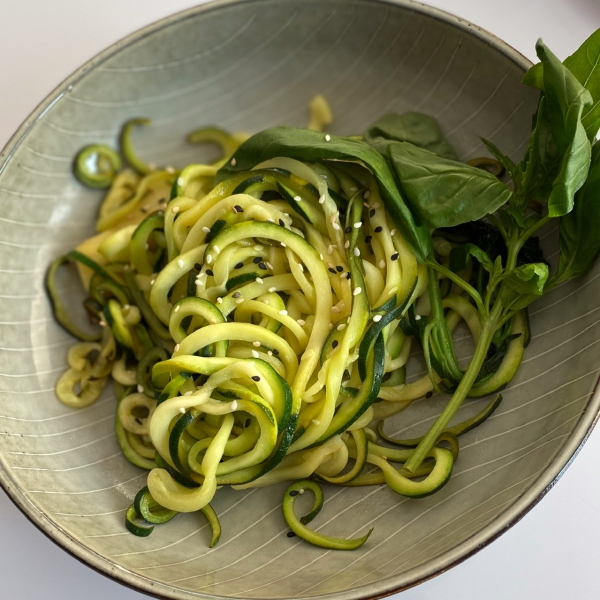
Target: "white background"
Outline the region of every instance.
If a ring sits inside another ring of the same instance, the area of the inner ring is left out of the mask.
[[[569,600],[573,598],[600,598],[600,554],[597,550],[600,537],[600,430],[596,430],[573,465],[554,488],[529,515],[494,543],[461,565],[434,579],[395,597],[401,600],[457,599],[464,600]],[[0,0],[0,147],[5,144],[18,126],[46,95],[85,61],[125,35],[158,19],[198,3],[189,0]],[[144,596],[107,579],[67,555],[30,524],[0,490],[0,598],[82,600],[141,600]],[[430,4],[453,13],[487,29],[506,41],[531,59],[535,59],[534,44],[540,36],[562,60],[573,51],[592,31],[600,27],[600,0],[430,0]]]

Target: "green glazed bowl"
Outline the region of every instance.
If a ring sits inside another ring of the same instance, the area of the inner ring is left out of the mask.
[[[114,143],[120,125],[131,117],[151,117],[154,125],[136,133],[136,144],[145,160],[178,166],[211,158],[185,143],[186,131],[216,123],[228,129],[254,131],[278,124],[305,125],[309,98],[320,92],[330,100],[335,114],[334,133],[354,134],[385,112],[419,110],[435,116],[464,160],[484,153],[480,135],[491,140],[516,160],[522,155],[538,95],[519,83],[528,61],[497,38],[457,18],[419,4],[397,0],[222,0],[175,15],[127,37],[85,65],[49,96],[18,131],[0,156],[0,482],[15,502],[37,526],[70,553],[106,575],[149,594],[171,599],[224,598],[263,599],[325,597],[338,600],[377,598],[414,585],[465,559],[510,527],[540,499],[570,462],[596,421],[600,397],[594,393],[599,371],[600,269],[596,265],[585,278],[559,287],[531,308],[532,339],[522,367],[493,418],[463,438],[461,455],[449,484],[434,496],[418,500],[399,497],[384,486],[364,488],[326,488],[326,505],[314,526],[333,536],[348,536],[375,527],[367,545],[352,553],[325,551],[288,536],[280,505],[284,486],[245,492],[221,489],[214,503],[224,528],[219,546],[208,549],[209,529],[198,514],[183,515],[141,540],[124,529],[124,513],[146,476],[122,457],[113,434],[114,399],[109,391],[93,406],[76,412],[56,402],[52,389],[66,362],[66,352],[73,340],[54,324],[42,282],[48,262],[90,235],[101,193],[82,188],[71,175],[72,156],[90,142]],[[443,398],[432,397],[395,416],[388,430],[409,437],[422,431],[440,409]],[[550,260],[557,254],[554,230],[543,231],[541,241]],[[468,401],[464,415],[478,412],[487,400]],[[457,344],[463,358],[473,351],[466,338]]]

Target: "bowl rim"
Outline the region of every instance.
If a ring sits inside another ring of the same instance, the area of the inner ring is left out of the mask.
[[[598,379],[587,403],[567,443],[530,485],[528,490],[507,509],[503,511],[490,523],[478,532],[434,559],[404,573],[402,584],[394,583],[398,576],[348,590],[322,595],[332,600],[375,600],[406,590],[445,572],[473,555],[495,540],[519,521],[550,491],[571,464],[591,434],[600,417],[600,392]],[[37,508],[13,480],[11,469],[0,456],[0,486],[25,517],[52,541],[85,565],[127,587],[163,600],[222,599],[226,596],[193,592],[174,588],[122,567],[84,545]],[[53,105],[72,89],[89,72],[125,48],[152,34],[173,24],[229,6],[249,2],[255,0],[213,0],[178,12],[158,20],[127,35],[90,59],[57,86],[39,104],[13,134],[0,154],[0,175],[5,170],[15,152],[33,127]],[[413,0],[361,0],[408,9],[444,23],[476,37],[500,52],[525,71],[532,65],[531,61],[510,45],[490,32],[458,16]],[[307,596],[297,599],[308,600]],[[340,3],[346,0],[333,0]]]

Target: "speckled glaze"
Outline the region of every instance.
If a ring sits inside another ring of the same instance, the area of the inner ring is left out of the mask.
[[[62,547],[97,570],[139,590],[165,598],[327,598],[341,600],[376,598],[408,587],[453,566],[499,535],[535,504],[565,468],[594,425],[600,399],[594,392],[599,370],[600,272],[597,265],[584,279],[561,286],[531,308],[532,339],[522,367],[495,415],[482,427],[465,435],[453,478],[439,494],[418,501],[399,497],[387,488],[326,488],[326,505],[314,526],[332,535],[350,536],[375,527],[366,546],[352,553],[325,551],[288,537],[279,502],[284,486],[245,492],[221,489],[214,504],[224,526],[220,545],[210,550],[208,527],[199,515],[183,515],[141,540],[124,531],[124,513],[146,476],[122,457],[113,435],[114,399],[108,390],[95,405],[76,412],[56,402],[52,388],[63,368],[71,338],[54,324],[42,284],[48,262],[90,234],[101,193],[83,189],[71,176],[70,163],[78,148],[93,141],[114,143],[120,124],[130,117],[151,116],[154,125],[136,134],[136,144],[145,160],[178,166],[207,157],[184,142],[184,133],[201,125],[219,124],[229,129],[253,131],[277,124],[304,125],[308,99],[320,92],[331,101],[336,119],[331,131],[351,135],[387,111],[421,110],[436,117],[464,160],[484,152],[479,135],[489,138],[517,160],[522,154],[537,94],[518,83],[528,61],[499,40],[464,21],[416,3],[378,0],[223,0],[181,13],[131,35],[85,65],[48,97],[18,131],[0,157],[0,483],[29,518]],[[435,396],[394,417],[388,432],[415,435],[433,420],[444,399]],[[542,233],[542,244],[551,259],[557,254],[552,227]],[[463,414],[476,413],[487,400],[467,401]],[[463,359],[473,351],[466,337],[457,344]],[[419,374],[416,359],[408,366],[414,377]]]

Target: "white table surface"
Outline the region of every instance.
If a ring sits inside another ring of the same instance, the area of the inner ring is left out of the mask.
[[[600,568],[596,542],[600,535],[600,429],[593,434],[569,470],[538,506],[498,540],[461,565],[434,579],[394,597],[403,600],[426,600],[443,597],[449,600],[564,600],[600,597]],[[0,0],[0,146],[4,145],[18,126],[47,94],[85,61],[125,35],[164,16],[197,4],[190,0]],[[29,523],[4,493],[0,491],[0,598],[82,600],[140,600],[146,596],[126,588],[98,574],[66,554]],[[540,35],[560,58],[566,57],[594,30],[600,27],[600,0],[430,0],[430,4],[463,17],[499,36],[531,59],[535,59],[534,44]]]

